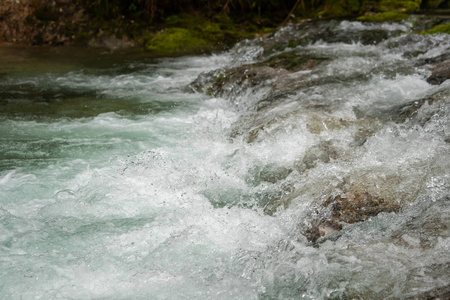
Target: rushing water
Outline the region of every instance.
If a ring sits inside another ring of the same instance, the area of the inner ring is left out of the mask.
[[[203,72],[249,63],[262,52],[260,46],[248,42],[222,54],[207,56],[155,59],[140,53],[103,53],[73,49],[0,49],[0,294],[2,299],[368,299],[402,298],[448,293],[450,280],[450,210],[449,81],[435,87],[425,81],[430,72],[425,66],[415,66],[411,60],[430,59],[450,50],[448,35],[422,36],[402,34],[376,45],[317,42],[297,47],[296,51],[319,54],[330,59],[314,70],[295,73],[305,85],[297,88],[275,106],[257,113],[250,107],[270,92],[266,85],[222,97],[214,97],[192,91],[188,86]],[[342,231],[318,244],[309,242],[303,234],[323,200],[342,191],[342,182],[361,183],[366,188],[402,205],[400,211],[380,214],[363,222],[345,225]],[[434,96],[440,100],[422,105],[412,119],[393,123],[391,108]],[[310,164],[303,159],[317,145],[331,145],[337,154]],[[235,131],[266,124],[252,142]],[[338,30],[357,30],[362,24],[344,22]],[[405,58],[405,51],[418,52],[414,58]],[[356,139],[360,130],[371,133]],[[267,205],[272,205],[272,213],[267,213]]]

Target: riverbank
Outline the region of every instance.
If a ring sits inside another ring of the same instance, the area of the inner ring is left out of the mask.
[[[333,0],[310,2],[281,1],[277,5],[256,0],[254,7],[220,5],[220,1],[214,6],[205,7],[192,5],[180,8],[176,8],[167,4],[157,6],[151,1],[135,1],[126,7],[115,1],[106,2],[102,1],[89,2],[60,0],[53,1],[33,0],[6,0],[0,3],[0,46],[70,46],[102,48],[113,50],[136,47],[141,47],[158,55],[176,55],[209,53],[226,49],[241,39],[268,35],[281,25],[288,23],[296,24],[312,19],[326,19],[333,18],[355,20],[366,22],[405,21],[420,19],[419,15],[433,16],[433,23],[423,17],[416,27],[418,31],[428,30],[437,25],[449,24],[447,19],[450,15],[445,3],[441,1],[398,1],[393,4],[388,1],[364,1],[360,4],[352,4],[348,1],[337,1]],[[234,1],[225,1],[229,4]]]

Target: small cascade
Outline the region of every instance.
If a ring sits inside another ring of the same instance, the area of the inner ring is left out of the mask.
[[[413,20],[401,23],[367,23],[344,21],[313,21],[285,27],[268,37],[243,41],[222,54],[160,59],[126,53],[80,55],[81,49],[67,49],[77,53],[77,59],[67,61],[64,57],[43,55],[38,48],[29,52],[11,51],[0,56],[0,145],[0,291],[3,299],[318,299],[410,299],[449,298],[450,266],[450,82],[448,78],[450,40],[447,34],[422,35],[413,33]]]

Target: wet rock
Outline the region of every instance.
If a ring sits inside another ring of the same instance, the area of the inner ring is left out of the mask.
[[[220,97],[238,95],[240,91],[244,91],[249,88],[264,85],[269,80],[273,80],[280,75],[286,74],[286,70],[273,68],[269,66],[264,66],[262,64],[258,65],[243,66],[230,70],[229,70],[215,78],[212,85],[208,91],[211,95]]]
[[[447,52],[436,56],[422,59],[416,60],[418,61],[414,64],[417,66],[421,66],[427,64],[431,65],[430,68],[431,70],[433,67],[433,66],[446,61],[449,60],[450,60],[450,53]],[[410,52],[405,52],[408,53]],[[417,53],[420,54],[422,53]]]
[[[433,249],[443,238],[447,237],[450,232],[450,228],[449,224],[450,218],[448,214],[440,214],[439,210],[448,211],[450,196],[445,196],[441,198],[432,200],[434,205],[428,204],[428,206],[413,218],[406,219],[406,222],[394,232],[390,239],[396,246],[403,247],[409,249],[419,249],[424,250],[429,249]]]
[[[234,104],[239,111],[261,111],[261,115],[265,114],[263,110],[268,106],[275,104],[267,109],[275,108],[277,100],[282,100],[291,94],[296,92],[301,85],[308,86],[302,79],[307,79],[309,71],[316,69],[319,66],[327,62],[328,58],[301,51],[291,51],[270,56],[256,63],[243,65],[234,68],[217,70],[208,73],[202,74],[193,82],[188,87],[189,90],[206,93],[216,97],[222,97]],[[258,130],[267,125],[261,122],[256,122],[248,127],[248,132],[252,131],[248,140],[252,141],[256,138]],[[262,116],[254,116],[259,120]]]
[[[428,14],[424,15],[415,15],[412,19],[414,23],[414,31],[419,32],[421,32],[429,30],[434,27],[444,23],[448,22],[448,16],[446,16],[445,12],[442,12],[442,14],[438,13],[435,15]],[[435,10],[436,13],[439,10]]]
[[[251,90],[265,86],[270,86],[271,82],[281,75],[288,73],[288,71],[281,69],[277,69],[259,64],[261,65],[247,65],[225,70],[213,71],[202,75],[189,85],[190,89],[197,91],[205,92],[210,95],[217,97],[222,97],[227,98],[231,103],[235,102],[236,98],[251,91]],[[250,107],[244,103],[244,106]]]
[[[314,68],[319,65],[322,61],[326,61],[328,58],[309,55],[301,54],[294,52],[286,52],[288,53],[283,53],[269,57],[267,60],[256,65],[266,65],[270,67],[280,69],[284,69],[292,72],[296,72],[302,70],[310,70]]]
[[[321,117],[317,115],[313,115],[308,118],[308,121],[306,125],[307,129],[312,133],[317,134],[319,134],[324,131],[334,130],[338,130],[342,128],[350,126],[350,122],[341,118],[337,118],[330,116]]]
[[[274,164],[269,164],[262,167],[256,167],[249,171],[249,178],[246,180],[251,183],[255,186],[259,185],[262,182],[275,183],[286,178],[292,171],[292,169],[284,166],[278,166]]]
[[[375,193],[361,184],[354,184],[336,196],[329,196],[322,204],[322,206],[317,213],[318,217],[314,218],[311,222],[310,226],[303,233],[309,241],[315,243],[320,239],[337,232],[342,229],[344,225],[362,222],[382,212],[398,212],[400,209],[400,205],[392,199],[388,199],[379,194]]]
[[[394,204],[377,195],[373,195],[366,191],[353,188],[352,190],[348,191],[342,195],[338,195],[334,197],[329,197],[322,205],[331,209],[331,221],[340,223],[342,222],[350,224],[363,221],[382,212],[392,212],[397,211],[401,208],[398,204]]]
[[[332,234],[338,233],[343,227],[339,224],[335,222],[327,220],[322,221],[318,220],[313,220],[311,223],[310,227],[306,229],[303,233],[303,234],[309,241],[313,243],[317,242],[320,238],[331,235]]]
[[[340,20],[307,20],[295,25],[288,26],[280,30],[267,38],[260,41],[260,43],[264,48],[264,56],[266,57],[274,53],[283,51],[290,48],[292,49],[298,46],[303,46],[320,41],[331,43],[343,43],[350,44],[359,42],[365,45],[373,44],[377,44],[387,39],[400,33],[400,30],[387,31],[376,27],[363,27],[363,26],[351,28],[342,28],[347,23],[342,24]]]
[[[301,53],[289,52],[272,56],[262,61],[253,64],[241,66],[219,72],[212,72],[201,76],[190,85],[196,90],[203,90],[214,96],[226,97],[238,95],[240,91],[245,93],[246,89],[258,86],[259,87],[263,85],[270,86],[280,78],[301,70],[309,70],[313,69],[327,59],[323,57],[316,57],[312,55],[306,55]],[[281,87],[277,86],[278,90]]]
[[[440,109],[440,105],[444,105],[450,103],[450,89],[444,89],[433,94],[427,97],[417,100],[412,101],[402,105],[395,107],[390,111],[384,113],[389,119],[397,123],[402,123],[408,120],[415,122],[422,126],[424,126],[431,118],[437,114],[439,109]]]
[[[295,164],[295,167],[300,174],[304,173],[304,172],[317,166],[318,163],[329,163],[333,160],[337,159],[341,155],[341,151],[335,147],[333,145],[331,141],[323,141],[318,144],[313,146],[308,149],[303,157],[299,162]]]
[[[420,293],[413,296],[408,296],[402,299],[407,300],[420,300],[425,299],[429,300],[436,299],[436,300],[443,299],[450,299],[450,285],[446,285],[444,286],[435,288],[431,288],[431,289],[425,292]],[[450,264],[441,269],[446,270],[450,269]]]
[[[450,78],[450,60],[446,60],[446,61],[440,63],[436,65],[432,68],[432,74],[429,78],[428,76],[427,82],[434,85],[438,85],[442,83],[446,80]]]

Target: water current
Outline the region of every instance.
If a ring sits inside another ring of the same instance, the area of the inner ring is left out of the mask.
[[[431,60],[450,51],[449,35],[409,35],[407,25],[389,25],[376,30],[399,31],[378,44],[318,41],[286,50],[301,55],[319,55],[326,60],[315,68],[284,75],[285,85],[274,77],[258,84],[230,83],[226,92],[208,94],[191,86],[200,74],[253,64],[264,50],[257,41],[243,42],[220,54],[171,58],[152,58],[140,51],[107,53],[95,50],[62,48],[46,49],[0,49],[0,299],[416,299],[449,294],[450,274],[450,115],[449,80],[435,86],[426,82],[432,71],[419,61]],[[368,217],[364,222],[341,222],[342,230],[325,234],[317,240],[307,238],[316,221],[330,216],[322,202],[358,190],[397,208]],[[368,24],[341,22],[339,31],[356,31],[368,28]],[[261,107],[262,99],[279,99]]]

